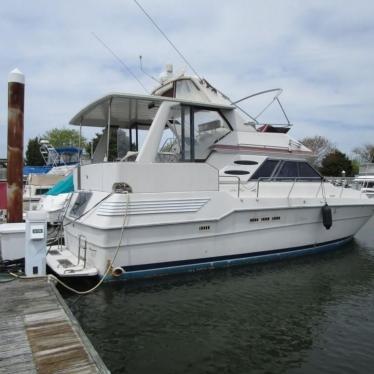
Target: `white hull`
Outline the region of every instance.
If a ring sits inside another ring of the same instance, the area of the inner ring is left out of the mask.
[[[286,206],[269,209],[264,198],[257,210],[252,206],[259,203],[251,199],[243,200],[238,210],[226,211],[225,199],[230,199],[225,192],[217,195],[211,195],[204,207],[193,213],[187,212],[160,214],[135,214],[134,205],[130,205],[125,229],[121,245],[116,256],[116,250],[120,240],[122,216],[114,217],[92,215],[90,219],[98,223],[95,228],[76,222],[65,227],[65,244],[73,256],[64,251],[60,256],[58,252],[48,256],[48,263],[60,276],[96,275],[103,276],[107,269],[108,264],[115,257],[112,268],[120,267],[124,269],[123,277],[131,277],[145,270],[152,275],[156,273],[163,274],[163,269],[172,268],[176,271],[186,271],[185,265],[189,265],[188,270],[193,270],[194,266],[209,261],[212,267],[221,260],[238,259],[288,250],[297,250],[315,247],[325,243],[331,243],[352,237],[373,214],[373,206],[369,205],[348,206],[331,204],[333,216],[333,225],[329,231],[323,226],[321,210],[322,204],[315,205],[310,201],[311,206]],[[75,269],[82,269],[84,263],[86,270],[66,273],[64,268],[57,263],[59,259],[66,259],[68,254],[71,263],[78,265]],[[214,205],[218,200],[222,202],[219,220],[209,217],[209,205]],[[81,263],[78,264],[79,241]]]

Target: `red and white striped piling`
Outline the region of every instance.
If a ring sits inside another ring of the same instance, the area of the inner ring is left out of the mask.
[[[7,156],[8,160],[7,171],[7,220],[9,223],[18,222],[22,222],[23,204],[23,154],[24,132],[24,102],[25,80],[25,75],[16,68],[9,74],[8,83],[8,141]]]

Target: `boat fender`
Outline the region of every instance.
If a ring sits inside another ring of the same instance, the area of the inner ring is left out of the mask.
[[[332,211],[331,207],[329,207],[327,203],[322,207],[322,215],[323,223],[324,227],[328,230],[332,227]]]
[[[121,276],[124,272],[124,269],[121,267],[116,267],[114,268],[113,268],[111,272],[112,276],[117,277]]]

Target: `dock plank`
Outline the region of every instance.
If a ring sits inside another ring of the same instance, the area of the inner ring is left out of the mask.
[[[79,373],[83,374],[100,373],[110,373],[79,325],[54,285],[46,278],[18,279],[12,282],[0,284],[0,296],[2,301],[0,305],[0,374],[18,373],[23,374],[27,373],[54,374]]]

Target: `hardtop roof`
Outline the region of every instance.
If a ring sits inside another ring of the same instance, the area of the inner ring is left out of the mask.
[[[111,116],[110,125],[114,127],[128,128],[136,124],[141,128],[148,128],[151,124],[160,104],[165,101],[178,103],[193,106],[204,107],[208,109],[231,110],[236,107],[229,105],[216,104],[166,97],[151,95],[144,95],[124,93],[110,93],[89,104],[79,112],[70,120],[70,124],[95,127],[106,127],[108,123],[109,104],[111,101]]]

